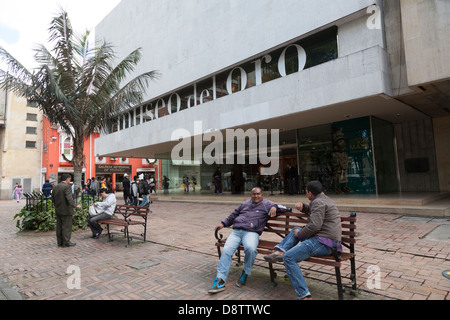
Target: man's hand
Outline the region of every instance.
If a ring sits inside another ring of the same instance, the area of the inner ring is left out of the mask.
[[[302,212],[303,208],[303,203],[299,203],[295,205],[295,207],[298,211]]]
[[[295,237],[298,238],[298,234],[299,234],[301,230],[299,229],[295,229],[294,232],[293,231]]]
[[[273,218],[274,217],[276,217],[277,209],[274,207],[273,206],[269,212],[269,216]]]
[[[216,226],[214,230],[220,230],[224,228],[224,226],[225,225],[221,224],[217,226]]]

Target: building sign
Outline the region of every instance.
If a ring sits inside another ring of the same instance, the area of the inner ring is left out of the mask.
[[[332,27],[316,34],[261,55],[259,58],[254,58],[237,66],[215,74],[203,80],[179,89],[175,92],[163,96],[131,110],[120,116],[116,125],[110,128],[110,133],[126,129],[130,127],[171,115],[226,96],[232,95],[258,85],[287,76],[338,58],[337,27]]]
[[[96,165],[96,174],[98,175],[111,174],[115,173],[116,174],[122,174],[129,173],[129,175],[132,171],[132,166],[130,165],[113,165],[99,164],[101,165]]]

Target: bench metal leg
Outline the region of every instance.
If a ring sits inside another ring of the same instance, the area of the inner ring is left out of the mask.
[[[113,241],[110,231],[110,227],[108,223],[107,225],[108,239],[109,242],[112,242]]]
[[[124,231],[127,239],[127,248],[130,244],[130,239],[128,227],[125,227]]]
[[[350,277],[352,282],[352,288],[355,292],[357,291],[357,287],[356,272],[355,258],[353,258],[350,260],[351,264],[351,273]]]
[[[343,295],[342,279],[341,278],[340,268],[339,267],[335,267],[336,278],[337,282],[338,294],[339,300],[344,300]]]
[[[147,228],[147,224],[145,222],[144,226],[144,230],[143,237],[145,243],[146,241]]]
[[[271,281],[272,286],[275,287],[277,286],[276,280],[275,280],[277,275],[275,271],[274,270],[273,265],[270,261],[269,263],[269,269],[270,273]]]

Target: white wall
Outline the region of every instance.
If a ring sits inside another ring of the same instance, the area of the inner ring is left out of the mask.
[[[139,47],[143,48],[144,58],[137,71],[138,74],[152,70],[159,70],[163,76],[159,81],[152,84],[148,99],[154,98],[164,94],[257,55],[338,20],[359,11],[363,10],[377,1],[372,0],[246,0],[123,0],[100,24],[96,29],[96,34],[99,39],[105,39],[117,47],[118,56],[122,58],[127,54]],[[364,22],[363,27],[364,37],[368,33]],[[364,39],[359,38],[352,41],[358,42]],[[350,51],[344,48],[344,52]]]
[[[137,149],[169,142],[174,129],[184,128],[193,132],[193,121],[203,120],[203,130],[211,128],[220,129],[239,127],[291,115],[300,118],[302,112],[382,94],[391,95],[388,59],[384,48],[383,29],[370,30],[367,26],[367,8],[376,1],[348,0],[333,1],[277,0],[240,1],[236,0],[198,0],[194,1],[172,0],[163,1],[125,0],[97,27],[96,34],[107,39],[117,46],[121,56],[138,47],[143,47],[144,57],[137,73],[158,69],[163,74],[163,78],[151,84],[149,99],[161,96],[200,79],[230,68],[273,49],[320,28],[332,25],[339,26],[339,58],[335,60],[190,109],[102,137],[96,143],[96,152],[103,155],[130,150],[129,156],[142,156]],[[325,122],[331,119],[324,118],[317,120]],[[310,126],[319,124],[309,121]]]

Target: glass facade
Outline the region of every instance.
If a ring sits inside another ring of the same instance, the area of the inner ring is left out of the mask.
[[[234,194],[239,194],[250,191],[256,185],[262,186],[266,193],[304,193],[308,181],[317,180],[322,182],[325,192],[332,194],[372,194],[394,192],[398,191],[398,185],[394,131],[391,123],[372,117],[355,119],[308,128],[280,132],[280,145],[279,172],[274,175],[265,175],[264,166],[259,163],[250,165],[248,154],[252,153],[246,140],[246,160],[244,165],[220,165],[222,180],[222,191]],[[189,181],[189,192],[194,191],[194,181],[196,192],[203,191],[213,192],[215,188],[213,179],[217,166],[197,163],[193,161],[181,161],[163,160],[163,174],[170,178],[170,191],[185,191],[185,181]],[[294,191],[288,180],[288,171],[291,166],[296,173]]]

